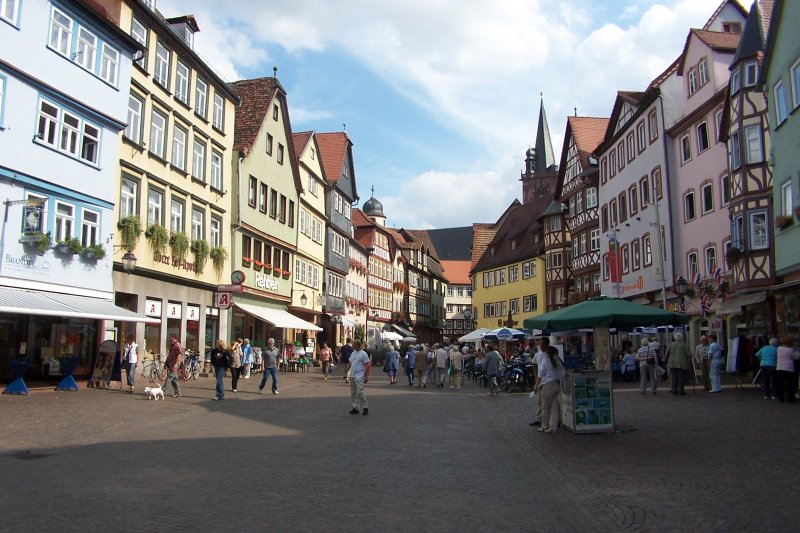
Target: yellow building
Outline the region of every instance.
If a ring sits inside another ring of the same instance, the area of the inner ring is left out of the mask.
[[[187,349],[202,353],[227,331],[228,312],[219,310],[213,303],[217,284],[230,283],[230,262],[231,189],[230,162],[232,155],[235,106],[239,104],[239,96],[193,51],[193,40],[199,28],[193,16],[166,19],[148,3],[131,0],[98,0],[111,19],[146,49],[135,61],[131,79],[127,127],[123,134],[119,152],[118,199],[114,214],[119,226],[114,235],[114,287],[116,304],[161,320],[135,330],[138,342],[150,353],[165,353],[168,334],[174,333]],[[128,252],[136,255],[135,270],[130,274],[123,272],[122,256]],[[118,338],[135,331],[121,330]]]
[[[497,223],[497,232],[471,271],[473,315],[476,327],[494,328],[505,326],[522,328],[524,319],[542,314],[545,306],[544,245],[542,227],[538,220],[543,210],[541,200],[522,205],[516,199]]]

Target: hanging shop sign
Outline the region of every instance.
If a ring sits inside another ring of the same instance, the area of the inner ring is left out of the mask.
[[[182,316],[182,304],[180,303],[169,302],[167,305],[167,319],[180,319]]]
[[[188,305],[188,303],[186,307],[187,311],[187,315],[186,317],[188,321],[200,321],[200,306],[194,305]]]
[[[162,313],[162,303],[160,300],[156,300],[146,299],[146,303],[145,314],[148,316],[161,317]]]

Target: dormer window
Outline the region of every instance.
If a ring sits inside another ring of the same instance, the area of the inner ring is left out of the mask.
[[[723,32],[727,33],[742,34],[742,26],[741,22],[728,22],[723,24]]]
[[[184,29],[184,39],[185,43],[189,46],[189,48],[193,49],[193,38],[194,34],[191,30],[187,25]]]

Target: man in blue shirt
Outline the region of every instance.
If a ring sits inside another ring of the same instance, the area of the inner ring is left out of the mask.
[[[711,376],[711,393],[717,393],[721,392],[721,371],[724,364],[724,360],[722,354],[722,349],[720,345],[717,341],[717,336],[714,332],[708,335],[708,339],[710,343],[708,349],[708,356],[710,360]]]
[[[244,378],[249,380],[253,361],[253,350],[250,344],[249,339],[245,338],[242,345],[242,364],[244,371]]]
[[[414,345],[410,345],[405,355],[404,362],[406,372],[409,386],[414,386],[414,378],[415,358],[416,354]]]
[[[346,338],[346,344],[341,348],[340,355],[340,363],[347,367],[348,362],[350,357],[354,350],[351,338]],[[350,382],[350,373],[347,369],[344,373],[343,379],[348,383]]]

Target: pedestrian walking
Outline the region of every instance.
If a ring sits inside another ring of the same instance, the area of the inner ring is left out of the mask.
[[[438,346],[435,352],[435,381],[436,387],[443,388],[444,386],[445,377],[447,374],[447,363],[448,365],[447,352],[442,345],[436,345]]]
[[[456,348],[450,352],[450,362],[451,382],[450,389],[460,390],[462,385],[462,373],[463,369],[464,353],[460,351]]]
[[[562,382],[565,377],[565,366],[560,361],[556,347],[548,346],[546,355],[543,359],[538,371],[537,380],[534,388],[542,398],[542,424],[538,431],[552,434],[556,434],[560,417],[559,400]]]
[[[347,364],[350,356],[354,350],[351,338],[346,338],[346,344],[341,348],[339,358],[339,362],[347,368]],[[343,378],[348,384],[351,376],[349,372],[345,370]]]
[[[692,367],[691,356],[687,345],[681,332],[676,332],[673,336],[674,341],[668,345],[665,354],[667,361],[667,365],[670,375],[670,389],[673,395],[685,395],[685,384],[689,375],[689,372]]]
[[[500,392],[498,380],[499,376],[500,356],[493,345],[489,344],[487,347],[488,352],[486,354],[484,361],[484,366],[486,378],[489,380],[489,395],[498,395]]]
[[[774,337],[770,339],[769,344],[762,347],[755,355],[760,361],[760,369],[762,377],[763,389],[765,399],[776,399],[774,388],[775,375],[777,362],[777,351],[779,343],[778,339]]]
[[[251,374],[251,369],[253,362],[253,350],[248,338],[243,339],[241,348],[242,350],[242,370],[244,379],[249,379]]]
[[[400,353],[392,346],[390,350],[385,354],[386,360],[386,366],[388,375],[390,380],[389,383],[394,385],[397,381],[397,372],[399,367],[400,361]]]
[[[262,350],[262,355],[264,367],[263,376],[257,392],[262,393],[270,376],[272,377],[272,392],[275,396],[279,394],[278,387],[278,373],[277,368],[279,353],[278,349],[275,346],[274,338],[270,338],[267,343],[267,347]]]
[[[706,391],[710,390],[710,375],[708,351],[709,342],[707,335],[702,335],[700,338],[700,342],[695,349],[695,360],[701,365],[702,373],[703,386]]]
[[[534,368],[532,369],[534,377],[538,375],[538,370],[543,360],[546,356],[547,350],[550,345],[550,341],[548,337],[540,337],[537,348],[533,357]],[[536,399],[535,418],[528,424],[532,426],[541,426],[542,422],[542,399],[541,394],[536,394]]]
[[[210,350],[210,359],[214,369],[216,382],[215,395],[214,400],[224,400],[224,379],[230,360],[230,353],[226,348],[224,340],[220,339],[216,341],[215,347]]]
[[[232,392],[238,392],[238,382],[241,375],[242,367],[242,355],[243,357],[242,344],[243,340],[239,338],[231,344],[229,350],[231,354],[230,371],[231,369],[231,380]]]
[[[165,364],[167,370],[167,374],[163,389],[165,395],[168,389],[168,385],[171,383],[174,390],[173,397],[181,397],[181,392],[178,383],[177,371],[179,367],[184,354],[184,350],[174,333],[169,333],[169,345],[167,358]]]
[[[330,372],[330,368],[332,356],[332,350],[328,347],[327,342],[323,341],[321,344],[321,347],[319,351],[319,357],[323,375],[323,379],[326,381],[328,380],[328,376]]]
[[[793,385],[793,379],[796,366],[800,357],[800,352],[798,352],[792,347],[788,337],[785,336],[781,338],[780,346],[777,348],[775,390],[775,394],[780,402],[787,401],[794,404],[796,391]]]
[[[637,352],[636,359],[639,363],[640,371],[640,391],[642,395],[646,395],[646,390],[649,382],[652,389],[652,395],[657,394],[657,378],[655,370],[656,364],[656,356],[650,345],[650,340],[646,337],[641,340],[641,346]]]
[[[722,392],[721,387],[721,372],[724,362],[721,345],[717,341],[717,337],[716,333],[710,333],[708,336],[709,343],[708,354],[710,361],[710,367],[711,389],[709,392],[714,393],[718,393]]]
[[[416,350],[414,353],[414,375],[417,387],[426,388],[427,384],[428,360],[426,351],[424,345],[417,345]]]
[[[349,354],[349,358],[346,370],[351,376],[350,384],[351,394],[352,408],[349,413],[354,414],[361,412],[364,416],[368,415],[368,403],[364,391],[364,385],[366,377],[367,368],[370,362],[370,358],[366,352],[362,350],[362,344],[360,340],[356,340],[353,344],[353,351]]]
[[[133,393],[135,388],[135,374],[138,361],[138,345],[135,341],[135,335],[129,334],[127,337],[127,341],[124,347],[123,358],[123,366],[125,367],[128,389],[127,393]]]
[[[403,364],[407,377],[409,386],[414,386],[414,381],[415,355],[416,354],[414,345],[409,345],[404,357]]]

